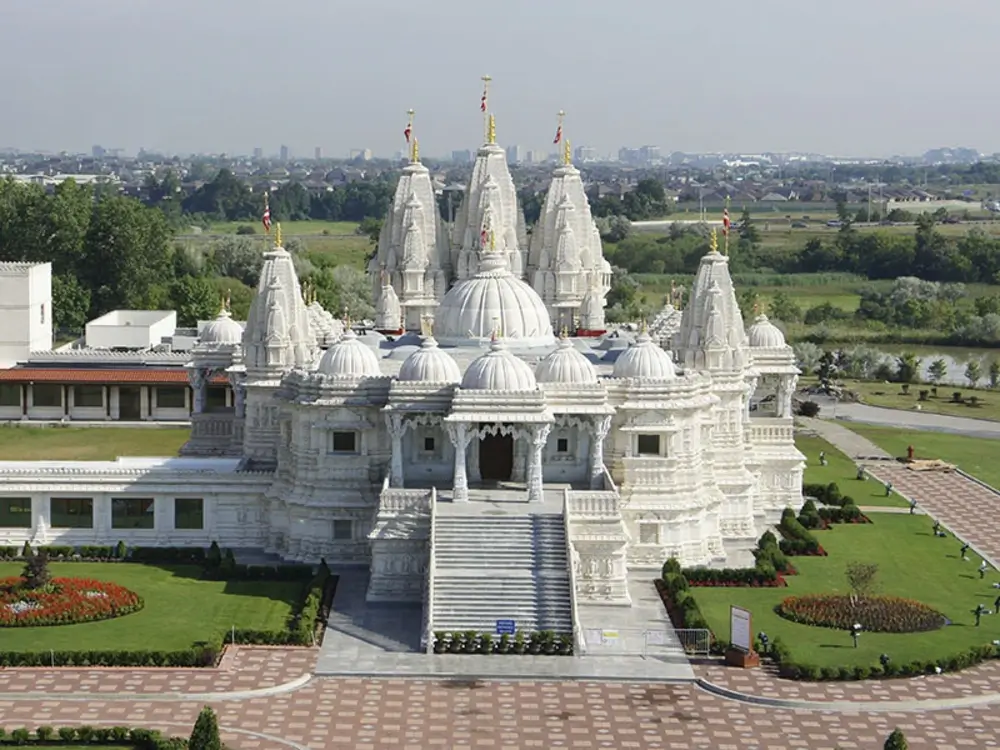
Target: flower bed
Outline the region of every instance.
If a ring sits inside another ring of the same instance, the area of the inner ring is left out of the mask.
[[[142,599],[135,593],[119,585],[110,582],[71,578],[55,578],[45,587],[33,590],[23,587],[23,578],[0,578],[0,627],[19,627],[61,625],[102,620],[121,616],[140,610],[143,605]]]
[[[847,630],[857,623],[861,625],[864,631],[897,633],[924,632],[938,629],[947,624],[947,619],[940,613],[917,601],[889,596],[875,596],[860,598],[854,603],[849,595],[835,594],[831,595],[814,595],[786,598],[774,610],[782,617],[801,624]]]

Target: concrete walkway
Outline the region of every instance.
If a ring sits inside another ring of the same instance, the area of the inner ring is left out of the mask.
[[[822,407],[820,414],[824,421],[838,420],[890,427],[957,434],[988,439],[1000,439],[1000,422],[973,418],[944,415],[912,410],[892,409],[862,404],[836,401],[830,397],[816,395],[809,397]]]
[[[887,452],[866,438],[833,421],[822,419],[800,417],[797,420],[802,427],[815,433],[852,459],[864,458],[869,459],[886,459],[893,458]]]

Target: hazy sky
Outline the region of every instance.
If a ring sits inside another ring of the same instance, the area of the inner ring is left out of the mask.
[[[653,0],[251,0],[0,0],[0,147],[87,150],[92,146],[248,153],[257,145],[272,154],[285,142],[295,154],[311,156],[315,145],[332,157],[362,146],[386,155],[402,147],[407,108],[414,108],[422,152],[433,155],[476,146],[483,140],[479,103],[482,74],[493,75],[490,104],[497,117],[499,142],[549,150],[559,109],[567,110],[565,133],[575,145],[594,145],[604,154],[624,145],[656,144],[666,151],[728,151],[803,150],[856,155],[912,154],[947,144],[1000,152],[1000,101],[995,41],[1000,30],[1000,2],[993,0],[717,0],[708,3]]]

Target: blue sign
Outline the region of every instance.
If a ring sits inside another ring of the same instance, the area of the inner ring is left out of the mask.
[[[514,635],[516,632],[516,622],[513,620],[496,620],[496,635]]]

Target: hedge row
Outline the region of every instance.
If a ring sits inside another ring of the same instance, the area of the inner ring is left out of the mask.
[[[94,745],[130,745],[138,750],[184,750],[189,746],[186,739],[164,737],[159,731],[140,728],[130,728],[122,726],[110,727],[92,727],[88,726],[56,728],[43,724],[33,731],[26,728],[13,729],[9,734],[0,727],[0,746],[40,746],[57,747],[61,745],[79,744]]]
[[[791,508],[786,508],[782,514],[778,529],[784,537],[779,545],[781,552],[790,556],[801,556],[805,555],[818,556],[826,556],[825,552],[814,535],[800,522]]]
[[[572,656],[574,643],[572,634],[558,634],[553,631],[539,631],[528,634],[520,630],[512,636],[507,634],[497,636],[491,633],[474,631],[450,632],[441,631],[434,633],[434,653],[474,654],[549,655]]]
[[[317,643],[316,632],[325,625],[336,582],[325,562],[321,561],[318,571],[303,586],[301,602],[292,613],[284,630],[263,630],[241,629],[227,632],[217,643],[196,643],[192,648],[174,651],[60,651],[22,652],[0,651],[0,667],[65,667],[123,666],[138,667],[208,667],[217,664],[223,646],[235,636],[235,643],[247,645],[285,645],[308,646]]]
[[[812,498],[806,500],[797,518],[800,524],[807,529],[824,529],[835,523],[871,523],[863,514],[860,509],[850,498],[846,498],[847,502],[839,506],[825,506],[818,508]]]
[[[766,651],[761,649],[761,644],[755,642],[755,649],[774,661],[782,678],[809,681],[841,681],[909,677],[959,671],[979,664],[988,660],[1000,658],[1000,647],[992,644],[969,648],[950,657],[934,660],[919,660],[908,663],[897,664],[889,660],[883,665],[844,667],[821,667],[814,665],[793,662],[788,648],[779,638],[775,638]]]

